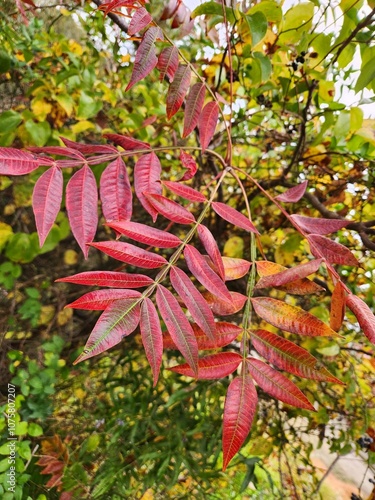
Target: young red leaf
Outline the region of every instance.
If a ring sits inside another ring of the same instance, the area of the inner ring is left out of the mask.
[[[217,349],[226,346],[236,339],[236,337],[243,331],[240,327],[234,324],[226,322],[215,322],[216,328],[215,338],[212,340],[208,339],[207,336],[199,326],[193,323],[192,326],[197,342],[199,350],[208,350]],[[170,336],[166,332],[164,335],[164,347],[167,349],[177,349]]]
[[[190,187],[185,185],[178,182],[168,181],[163,181],[163,185],[164,185],[171,191],[175,194],[183,198],[193,202],[203,202],[207,201],[206,197],[198,191]]]
[[[216,327],[213,314],[209,306],[201,294],[194,285],[188,276],[181,270],[175,267],[171,267],[170,276],[171,284],[188,309],[195,321],[211,340],[215,339]]]
[[[262,277],[257,283],[256,288],[264,288],[276,286],[281,286],[304,278],[311,274],[315,273],[319,268],[323,261],[321,257],[320,259],[315,259],[308,262],[280,272],[272,275]]]
[[[375,317],[372,311],[366,303],[361,299],[353,294],[349,294],[346,298],[346,304],[356,317],[360,326],[364,333],[371,343],[375,345]]]
[[[165,6],[160,18],[162,20],[166,20],[171,18],[176,12],[180,3],[179,0],[169,0],[169,1]]]
[[[160,255],[148,251],[130,244],[117,241],[104,241],[106,242],[90,243],[90,245],[113,258],[131,265],[149,269],[157,268],[167,264],[166,259]]]
[[[128,221],[109,222],[107,225],[119,233],[139,242],[161,248],[173,248],[179,246],[182,242],[178,237],[166,231],[150,227],[144,224]]]
[[[255,414],[258,399],[256,390],[251,377],[244,373],[241,376],[234,378],[229,386],[225,402],[223,421],[223,435],[222,439],[223,453],[223,470],[225,471],[230,461],[240,449],[245,441],[250,431]]]
[[[347,226],[351,221],[347,220],[335,219],[315,218],[296,215],[293,214],[291,217],[298,225],[302,230],[306,232],[320,235],[324,235],[328,234],[333,233]]]
[[[149,298],[146,297],[141,307],[140,328],[142,341],[146,355],[152,370],[153,376],[153,385],[156,386],[159,375],[162,360],[163,346],[163,338],[158,314],[153,303]]]
[[[216,379],[220,379],[229,375],[234,372],[242,361],[242,358],[239,354],[231,352],[227,352],[225,353],[219,353],[200,358],[198,361],[198,379],[205,379],[209,380]],[[182,375],[195,378],[195,374],[187,363],[169,368],[172,371]]]
[[[142,8],[137,9],[133,15],[128,27],[128,35],[131,36],[137,33],[147,26],[149,24],[153,21],[151,16],[146,9],[142,7]]]
[[[303,182],[289,189],[283,193],[275,197],[276,200],[289,203],[293,203],[297,202],[302,198],[305,193],[308,183],[308,181],[303,181]]]
[[[153,283],[153,280],[147,276],[139,274],[129,274],[121,272],[107,271],[87,271],[66,277],[57,279],[56,282],[67,282],[81,285],[114,287],[119,288],[139,288],[147,286]]]
[[[158,214],[158,212],[154,207],[147,199],[144,195],[145,192],[157,194],[161,195],[162,191],[162,187],[160,182],[161,168],[160,161],[153,151],[152,153],[144,155],[136,162],[134,169],[134,184],[135,192],[140,202],[148,213],[152,216],[153,222],[155,222]]]
[[[84,154],[100,154],[119,153],[114,147],[109,145],[93,144],[88,144],[88,145],[80,143],[75,142],[67,139],[61,136],[60,139],[68,148],[76,150]]]
[[[164,48],[159,56],[158,60],[157,67],[160,72],[160,81],[163,81],[167,75],[169,82],[172,82],[177,69],[179,64],[178,49],[174,45]]]
[[[77,363],[104,352],[121,342],[122,338],[132,333],[138,325],[140,318],[140,298],[129,298],[127,299],[115,300],[101,315],[89,337],[84,350],[79,357],[75,360],[73,364]]]
[[[29,173],[36,169],[41,165],[45,164],[42,159],[25,151],[21,151],[15,148],[1,147],[0,150],[0,175],[24,175]]]
[[[34,187],[32,199],[32,203],[39,240],[41,248],[54,223],[60,209],[63,192],[63,176],[61,170],[57,167],[51,167],[40,176]]]
[[[186,245],[184,252],[185,259],[188,267],[191,272],[204,287],[213,294],[220,299],[232,303],[232,298],[224,283],[210,267],[207,263],[202,255],[192,245]]]
[[[197,228],[199,238],[201,241],[211,260],[214,265],[218,275],[225,281],[225,272],[224,267],[223,260],[216,242],[215,238],[207,227],[201,224],[199,224]]]
[[[43,153],[47,154],[64,156],[69,157],[73,159],[84,160],[84,156],[80,152],[73,149],[67,147],[53,146],[46,146],[44,147],[29,147],[28,150],[35,153]]]
[[[342,382],[331,374],[321,365],[319,361],[306,350],[298,346],[292,342],[266,330],[256,330],[251,332],[251,336],[252,344],[261,356],[281,370],[285,370],[294,375],[305,378],[322,381],[327,381],[342,384]]]
[[[161,315],[164,321],[170,335],[173,341],[192,369],[192,370],[196,377],[198,373],[198,346],[191,326],[173,294],[167,289],[161,285],[159,285],[156,294],[156,301]]]
[[[247,361],[249,372],[260,387],[276,399],[288,404],[300,408],[315,411],[314,407],[295,384],[282,374],[260,360],[253,358],[248,358]]]
[[[125,151],[132,151],[150,149],[150,144],[127,136],[116,134],[103,134],[104,137],[115,144],[122,147]]]
[[[177,203],[163,196],[162,195],[144,192],[144,196],[146,199],[153,207],[156,211],[168,219],[174,222],[181,224],[190,224],[196,221],[194,215]]]
[[[205,94],[206,89],[204,84],[200,82],[193,85],[188,95],[186,100],[184,120],[184,127],[182,137],[184,138],[188,136],[194,129],[197,125],[203,106],[204,102]]]
[[[253,233],[259,234],[258,230],[255,227],[249,219],[235,209],[223,203],[219,202],[213,202],[212,207],[217,214],[225,220],[229,222],[234,225]]]
[[[66,190],[66,205],[68,217],[73,234],[87,259],[89,249],[87,244],[93,241],[95,235],[98,222],[97,206],[98,202],[97,186],[94,174],[86,164],[72,176],[67,185]]]
[[[353,266],[358,266],[359,263],[356,258],[348,248],[343,245],[338,243],[323,236],[315,234],[307,235],[307,239],[309,243],[311,252],[314,256],[318,258],[322,257],[328,262],[332,264],[337,264]]]
[[[330,327],[335,331],[339,331],[343,322],[345,314],[346,300],[346,293],[342,284],[339,280],[336,285],[332,294],[331,302],[330,317]]]
[[[187,169],[183,176],[180,180],[185,181],[189,180],[194,177],[197,171],[198,167],[194,158],[190,155],[182,150],[181,151],[180,158],[184,168]]]
[[[280,290],[284,291],[290,294],[301,295],[306,295],[310,294],[317,293],[325,289],[323,288],[307,278],[302,278],[304,279],[299,279],[281,286],[275,287]],[[257,270],[258,274],[262,277],[273,275],[287,270],[287,268],[285,267],[270,261],[257,261]]]
[[[228,299],[222,300],[207,291],[202,294],[207,302],[210,306],[214,314],[221,316],[229,315],[234,314],[240,311],[244,306],[247,300],[246,296],[237,292],[229,292],[231,296],[232,302],[228,302]]]
[[[125,163],[120,156],[115,161],[111,162],[106,168],[102,174],[100,180],[100,197],[102,204],[102,210],[106,221],[116,220],[129,220],[132,215],[132,192]]]
[[[167,118],[169,119],[177,113],[181,106],[190,84],[191,74],[191,70],[189,66],[185,65],[179,64],[175,74],[172,82],[169,87],[166,100],[166,104]]]
[[[155,67],[158,61],[155,49],[155,42],[157,38],[162,38],[162,34],[160,29],[156,27],[150,27],[145,33],[136,53],[133,70],[130,81],[125,90],[126,92],[138,82],[147,76]]]
[[[256,313],[263,319],[272,325],[283,330],[293,333],[309,336],[328,336],[337,337],[337,334],[327,325],[316,317],[298,307],[287,304],[279,300],[267,297],[259,297],[250,299]]]
[[[119,289],[113,289],[109,290],[96,290],[85,294],[75,301],[65,306],[67,308],[71,308],[89,310],[105,310],[115,300],[130,298],[136,298],[141,296],[141,293],[133,290]]]
[[[206,104],[203,109],[198,121],[198,126],[200,142],[202,149],[202,153],[206,150],[210,143],[214,135],[217,124],[219,113],[219,106],[217,102],[213,101]]]

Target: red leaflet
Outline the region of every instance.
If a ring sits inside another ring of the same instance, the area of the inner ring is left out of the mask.
[[[119,289],[113,289],[109,290],[96,290],[85,294],[75,301],[65,306],[66,308],[70,308],[90,310],[104,310],[115,300],[130,298],[137,298],[141,296],[141,293],[133,290]]]
[[[195,222],[195,217],[187,210],[183,207],[177,203],[159,194],[155,194],[144,192],[144,195],[146,199],[153,207],[157,212],[161,214],[168,219],[174,222],[181,224],[190,224]]]
[[[321,258],[319,259],[315,259],[303,264],[294,267],[278,273],[263,277],[257,282],[256,288],[263,288],[275,286],[281,286],[304,278],[311,274],[316,272],[319,268],[324,259]]]
[[[153,373],[153,386],[156,386],[161,366],[163,349],[163,338],[158,314],[153,303],[149,298],[146,297],[141,307],[140,328],[142,341],[145,351],[145,352]]]
[[[27,152],[18,150],[14,148],[2,147],[0,149],[0,175],[24,175],[29,173],[36,169],[41,165],[45,164],[42,159],[38,157]]]
[[[168,4],[165,6],[160,19],[162,20],[166,20],[171,18],[176,12],[178,8],[180,1],[181,0],[169,0]]]
[[[150,149],[150,144],[144,142],[127,136],[116,134],[103,134],[104,137],[115,144],[121,147],[127,151],[132,151],[139,150]],[[111,147],[110,145],[106,147]]]
[[[102,314],[96,324],[89,338],[81,355],[75,360],[73,364],[80,362],[103,352],[121,342],[122,338],[132,333],[138,325],[140,318],[140,309],[139,304],[141,299],[137,298],[128,298],[130,299],[115,300]]]
[[[83,154],[98,154],[119,153],[113,146],[108,145],[94,144],[88,145],[75,142],[67,139],[61,136],[60,139],[68,148],[73,149],[79,151]]]
[[[32,199],[32,203],[40,245],[42,247],[48,234],[54,223],[60,209],[63,192],[63,176],[61,170],[57,167],[51,167],[40,176],[34,187]]]
[[[361,299],[353,294],[349,294],[346,299],[346,303],[348,307],[353,313],[356,317],[360,326],[365,334],[369,341],[375,345],[375,317],[373,313],[367,304]]]
[[[311,314],[295,306],[290,305],[275,299],[267,297],[259,297],[250,299],[256,313],[263,319],[272,325],[283,330],[293,333],[309,336],[329,336],[336,337],[337,335],[330,327]]]
[[[215,238],[206,226],[199,224],[197,228],[199,237],[203,245],[216,269],[218,274],[224,281],[225,277],[225,274],[223,260],[216,242]]]
[[[199,350],[211,350],[226,346],[232,342],[242,331],[240,327],[234,324],[225,322],[215,322],[216,328],[215,339],[212,340],[208,339],[206,334],[195,323],[191,324],[196,338]],[[168,334],[164,334],[164,347],[167,349],[177,349],[171,338]]]
[[[237,226],[247,231],[252,232],[259,234],[258,230],[255,227],[249,219],[235,209],[223,203],[219,202],[213,202],[212,207],[216,213],[224,219],[232,224]]]
[[[136,241],[149,245],[162,248],[171,248],[179,246],[182,242],[178,237],[165,231],[150,227],[144,224],[128,221],[119,221],[106,224],[117,232],[126,236]]]
[[[198,379],[220,379],[227,376],[235,371],[238,367],[242,360],[242,358],[239,354],[231,352],[224,353],[220,353],[207,356],[199,359],[198,362]],[[171,371],[187,376],[195,378],[195,375],[188,364],[182,364],[169,368]]]
[[[117,159],[108,165],[102,174],[100,180],[100,197],[102,204],[102,211],[106,221],[115,220],[129,220],[132,215],[132,192],[126,167],[124,162],[120,156]]]
[[[225,401],[223,421],[223,435],[222,439],[223,453],[223,470],[225,471],[230,461],[240,449],[249,434],[254,417],[258,400],[257,393],[251,377],[244,373],[239,377],[234,378],[229,387]]]
[[[336,285],[332,294],[331,302],[330,317],[330,326],[333,330],[338,331],[340,329],[344,319],[346,303],[346,293],[342,284],[339,280]]]
[[[183,138],[189,135],[194,129],[197,125],[202,109],[204,103],[205,93],[206,89],[204,83],[195,83],[192,87],[186,100],[184,122],[184,127],[182,136]]]
[[[193,318],[198,325],[206,334],[211,340],[215,340],[216,326],[213,314],[209,306],[201,294],[196,288],[188,276],[180,269],[173,267],[171,268],[170,275],[171,284],[187,307]]]
[[[133,71],[132,74],[131,79],[125,90],[126,92],[137,83],[148,75],[155,67],[158,61],[154,45],[157,38],[162,38],[162,33],[160,29],[156,27],[150,27],[145,33],[136,53]]]
[[[80,152],[73,149],[67,148],[69,147],[51,146],[48,146],[44,147],[31,147],[27,148],[28,150],[33,152],[36,153],[44,153],[48,154],[64,156],[72,158],[81,160],[85,158],[84,157]]]
[[[247,301],[247,297],[237,292],[229,292],[231,296],[232,302],[228,302],[227,299],[223,300],[220,299],[208,292],[205,292],[202,294],[210,306],[214,314],[221,316],[229,315],[234,314],[238,312],[243,308],[246,301]]]
[[[181,149],[181,153],[180,158],[184,168],[188,169],[180,180],[183,181],[189,180],[194,177],[196,173],[198,168],[195,159],[190,155],[182,150]]]
[[[292,214],[293,219],[303,231],[320,235],[324,235],[335,232],[347,226],[352,222],[347,220],[335,219],[315,218],[296,215]]]
[[[160,255],[153,253],[130,244],[117,241],[104,241],[106,242],[92,243],[89,244],[106,254],[122,262],[135,266],[149,269],[161,267],[167,263],[166,259]]]
[[[142,7],[142,8],[137,9],[132,18],[128,28],[128,35],[131,36],[137,33],[147,26],[149,24],[153,21],[151,16],[146,9]]]
[[[301,295],[306,295],[314,293],[317,293],[325,289],[311,281],[307,278],[302,278],[304,279],[299,279],[281,286],[275,287],[286,292],[290,294]],[[285,267],[270,261],[257,261],[257,271],[259,275],[263,278],[263,276],[269,276],[287,270]]]
[[[209,291],[220,299],[230,303],[232,302],[232,298],[224,283],[209,266],[203,256],[195,248],[190,245],[186,245],[184,252],[185,259],[188,267],[191,272],[204,287]]]
[[[275,197],[275,199],[284,202],[288,202],[293,203],[297,202],[302,198],[305,193],[308,184],[308,180],[303,182],[289,189],[283,193]]]
[[[208,103],[204,106],[203,110],[199,118],[198,125],[199,134],[202,151],[203,152],[207,149],[214,135],[217,124],[219,113],[219,106],[217,102],[213,101]]]
[[[249,372],[260,387],[276,399],[293,406],[304,409],[315,411],[314,407],[295,384],[291,382],[288,378],[260,360],[253,358],[248,358],[247,361]]]
[[[251,266],[251,262],[243,259],[227,257],[223,256],[222,259],[224,267],[225,276],[225,280],[227,281],[239,279],[247,274]]]
[[[323,236],[315,234],[307,235],[307,239],[310,245],[311,252],[314,256],[319,258],[322,257],[328,262],[332,264],[336,263],[337,264],[353,266],[357,266],[360,264],[355,257],[349,249],[342,245]]]
[[[96,181],[93,173],[89,167],[85,165],[72,176],[66,187],[66,205],[68,217],[73,234],[87,259],[89,249],[87,244],[93,241],[96,231],[98,220],[97,208],[98,200]]]
[[[198,374],[198,348],[194,333],[190,324],[183,312],[176,299],[170,291],[161,285],[159,285],[156,294],[156,301],[161,315],[172,339],[175,344],[187,361],[196,377]]]
[[[56,282],[65,282],[83,285],[96,286],[103,286],[121,288],[138,288],[150,285],[154,282],[150,277],[139,274],[129,274],[121,272],[105,271],[89,271],[80,273],[67,277],[57,279]]]
[[[178,182],[168,181],[162,181],[163,185],[164,185],[171,191],[175,194],[181,197],[190,201],[197,202],[203,202],[207,201],[206,197],[198,191],[190,187],[185,185]]]
[[[266,330],[251,331],[251,339],[253,345],[260,355],[264,357],[268,362],[274,365],[279,369],[287,371],[292,374],[301,377],[315,380],[332,382],[342,384],[342,382],[331,374],[322,366],[318,360],[307,351],[292,342]]]
[[[171,83],[173,81],[175,73],[178,67],[179,60],[178,55],[178,51],[177,47],[173,46],[168,47],[163,49],[158,59],[157,68],[160,72],[160,81],[163,81],[166,75]]]
[[[153,151],[152,153],[144,155],[136,162],[134,169],[134,186],[135,192],[140,202],[148,213],[152,216],[153,222],[155,222],[158,214],[158,212],[149,201],[145,198],[144,193],[147,192],[161,195],[162,191],[162,187],[160,182],[161,168],[160,161]]]
[[[167,118],[169,119],[177,113],[181,106],[190,84],[191,74],[191,70],[189,66],[185,65],[179,64],[175,74],[172,82],[169,87],[166,100],[166,104]]]

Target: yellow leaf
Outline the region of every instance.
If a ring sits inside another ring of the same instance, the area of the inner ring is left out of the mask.
[[[80,400],[84,400],[86,396],[86,392],[82,389],[81,388],[77,388],[74,392],[75,396]]]
[[[146,491],[141,498],[141,500],[152,500],[154,499],[154,495],[152,490],[150,489],[146,490]]]
[[[75,124],[71,127],[71,129],[74,134],[78,134],[85,131],[89,129],[95,128],[95,125],[91,122],[87,120],[83,120]]]
[[[71,309],[65,309],[61,311],[60,311],[57,316],[57,324],[60,326],[62,326],[69,322],[72,317],[73,314],[73,310]]]
[[[64,264],[69,265],[75,265],[78,261],[78,254],[76,251],[69,249],[71,250],[66,250],[64,254]]]
[[[224,246],[223,254],[228,257],[235,258],[241,258],[243,257],[244,245],[244,241],[241,237],[235,236],[228,239]]]
[[[31,104],[31,108],[37,120],[42,121],[40,122],[45,121],[47,116],[51,113],[52,108],[51,104],[50,104],[43,99],[33,99]]]
[[[11,226],[5,223],[1,222],[0,223],[0,250],[4,247],[9,238],[13,233],[13,230]]]
[[[40,325],[45,325],[49,324],[52,320],[55,314],[55,310],[54,306],[50,305],[45,305],[47,306],[42,306],[41,311],[41,312],[38,323]]]

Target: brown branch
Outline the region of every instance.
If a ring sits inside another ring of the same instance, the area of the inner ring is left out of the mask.
[[[112,13],[107,13],[108,17],[125,33],[129,32],[128,31],[128,27],[123,21],[120,17]],[[101,0],[92,0],[99,8],[103,3]]]

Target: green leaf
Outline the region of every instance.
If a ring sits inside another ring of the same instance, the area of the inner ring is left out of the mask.
[[[47,142],[51,135],[51,128],[48,122],[46,121],[40,123],[36,123],[32,120],[27,120],[25,123],[25,127],[27,131],[31,138],[33,145],[40,147],[43,147]]]
[[[102,102],[99,98],[99,96],[93,97],[86,92],[82,91],[79,102],[77,114],[77,118],[82,119],[87,119],[95,116],[102,108]]]
[[[28,434],[33,437],[37,437],[42,435],[43,434],[43,430],[41,426],[35,423],[31,422],[30,422],[28,426]]]
[[[268,26],[267,17],[266,19],[265,15],[260,11],[250,15],[244,15],[244,19],[245,19],[249,28],[252,40],[252,45],[253,47],[259,43],[263,39],[266,34]]]
[[[23,263],[27,263],[32,261],[39,253],[38,243],[37,240],[30,235],[23,233],[17,233],[12,235],[6,247],[5,253],[8,259],[14,262]]]
[[[367,61],[367,62],[361,70],[361,72],[355,86],[355,92],[359,92],[360,91],[369,85],[375,78],[375,57]]]
[[[255,5],[248,10],[246,14],[248,15],[252,15],[260,11],[266,18],[268,22],[279,23],[282,19],[282,10],[279,4],[272,0],[265,0]]]
[[[270,76],[272,71],[272,65],[270,60],[267,56],[260,52],[255,52],[254,54],[254,58],[255,58],[259,61],[260,65],[261,73],[261,81],[263,82],[269,79]]]
[[[9,110],[4,112],[0,114],[0,134],[9,133],[15,130],[17,127],[22,121],[22,116],[18,113],[12,110]]]
[[[283,43],[295,43],[299,41],[302,33],[309,31],[311,27],[314,13],[314,4],[311,2],[302,2],[289,9],[285,15],[284,19],[284,23],[282,27],[282,32],[279,37],[279,40]]]
[[[5,51],[1,50],[0,51],[0,74],[7,73],[9,70],[11,66],[11,59],[9,55]]]
[[[224,17],[223,14],[223,9],[222,5],[214,1],[210,1],[201,5],[194,9],[191,15],[192,18],[202,15],[208,16],[212,15]],[[235,19],[234,13],[232,8],[226,7],[226,17],[228,22],[233,23]]]

